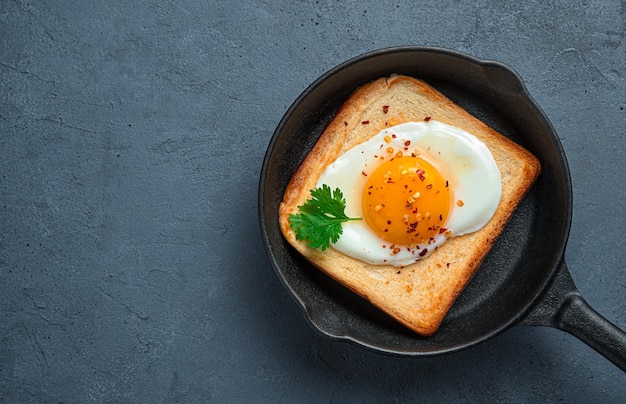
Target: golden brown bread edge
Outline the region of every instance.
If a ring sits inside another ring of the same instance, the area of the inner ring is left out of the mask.
[[[394,75],[373,81],[359,88],[342,105],[313,148],[294,174],[287,187],[279,211],[279,224],[285,239],[311,263],[345,286],[360,295],[410,329],[423,336],[433,335],[453,303],[472,277],[521,200],[539,174],[540,168],[538,160],[526,150],[486,125],[423,81],[406,76]],[[481,139],[489,148],[501,172],[503,192],[499,206],[490,221],[479,231],[451,239],[427,258],[402,268],[371,265],[345,255],[332,248],[323,251],[311,249],[306,242],[297,240],[288,222],[288,216],[298,211],[297,207],[310,198],[310,190],[315,188],[319,177],[328,165],[346,151],[375,135],[386,127],[410,121],[421,121],[429,119],[437,120],[463,129]]]

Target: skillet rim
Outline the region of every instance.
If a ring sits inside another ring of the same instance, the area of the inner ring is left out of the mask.
[[[379,352],[401,356],[432,356],[464,350],[492,338],[520,322],[533,308],[548,288],[564,261],[564,257],[572,222],[573,193],[569,168],[563,147],[550,120],[531,95],[519,74],[510,66],[498,61],[482,59],[454,50],[439,47],[427,46],[408,45],[382,48],[361,54],[338,64],[325,72],[309,85],[305,89],[294,101],[283,115],[270,140],[264,157],[260,175],[258,205],[261,230],[264,246],[273,268],[282,283],[303,310],[307,321],[315,331],[334,340],[345,341]],[[439,54],[459,59],[481,68],[493,67],[506,72],[517,86],[514,91],[518,93],[529,106],[536,117],[546,128],[550,146],[554,147],[561,173],[559,179],[563,184],[564,202],[563,223],[559,233],[553,238],[556,247],[553,261],[540,282],[535,287],[535,293],[524,299],[525,303],[521,309],[512,310],[508,320],[480,336],[462,344],[457,344],[445,349],[423,350],[419,344],[410,350],[389,348],[366,342],[350,334],[338,335],[330,332],[314,321],[307,302],[292,286],[283,273],[277,260],[268,231],[268,219],[265,213],[265,196],[268,167],[273,156],[274,149],[287,122],[300,105],[325,82],[342,71],[363,62],[385,56],[407,52],[414,53]]]

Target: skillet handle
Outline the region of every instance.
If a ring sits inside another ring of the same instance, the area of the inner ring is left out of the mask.
[[[571,292],[565,299],[553,321],[555,327],[571,334],[578,338],[604,356],[621,369],[626,372],[626,333],[607,320],[590,306],[578,292]]]
[[[601,354],[626,373],[626,333],[610,322],[591,307],[578,292],[564,261],[563,260],[554,278],[544,294],[526,316],[520,321],[520,325],[537,325],[550,326],[566,332],[576,337]]]

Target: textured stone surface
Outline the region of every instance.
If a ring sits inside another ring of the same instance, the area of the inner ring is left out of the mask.
[[[103,2],[17,0],[0,2],[0,402],[306,402],[507,401],[626,402],[626,375],[572,336],[553,329],[517,327],[475,348],[449,356],[425,359],[394,358],[324,339],[313,332],[272,271],[261,241],[257,215],[257,187],[262,158],[275,126],[295,98],[322,73],[350,57],[391,45],[435,45],[503,62],[517,70],[560,134],[569,161],[574,186],[574,221],[565,258],[578,288],[590,304],[621,328],[626,328],[626,198],[623,174],[626,150],[626,4],[622,1],[555,2],[427,1],[418,6],[402,2],[205,2],[199,1]]]

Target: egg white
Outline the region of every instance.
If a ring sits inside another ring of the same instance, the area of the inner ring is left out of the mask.
[[[452,237],[466,234],[479,230],[491,219],[499,204],[502,192],[501,175],[493,156],[485,144],[473,135],[459,128],[436,121],[432,120],[426,122],[409,122],[384,129],[375,136],[346,152],[329,165],[318,180],[317,186],[324,184],[342,191],[346,200],[346,214],[350,217],[363,217],[362,196],[368,173],[372,173],[383,162],[380,157],[388,146],[398,150],[405,150],[405,142],[410,140],[410,150],[417,149],[422,157],[443,173],[450,183],[454,199],[451,203],[451,211],[446,222],[443,226],[451,232]],[[364,220],[343,223],[343,233],[333,247],[342,253],[370,264],[379,265],[405,266],[428,256],[448,239],[444,234],[436,235],[431,243],[410,248],[402,245],[398,253],[392,253],[388,247],[390,243],[377,236]],[[462,206],[457,205],[456,200],[462,200]]]

